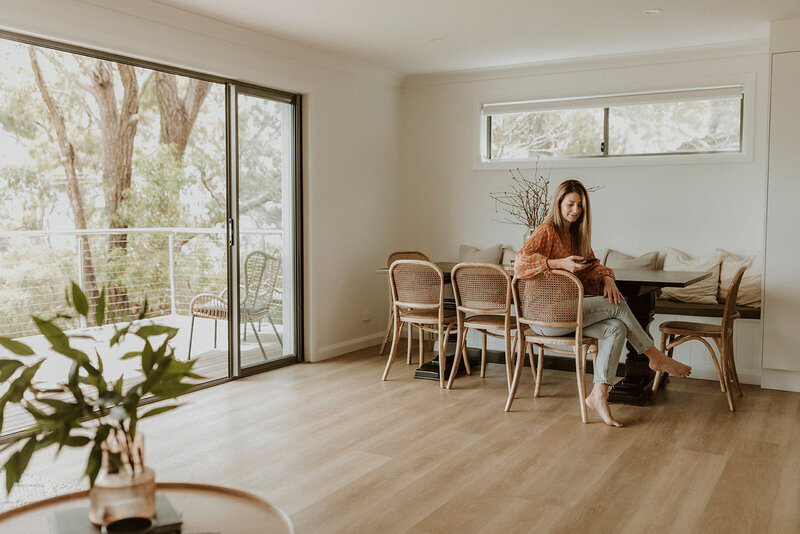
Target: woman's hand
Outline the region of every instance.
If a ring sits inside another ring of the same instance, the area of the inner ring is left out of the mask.
[[[617,287],[614,280],[610,276],[605,276],[603,279],[604,286],[603,291],[603,296],[608,298],[609,302],[616,305],[625,300],[625,299]]]
[[[574,273],[587,267],[591,264],[584,264],[578,263],[585,259],[581,256],[574,255],[565,258],[548,260],[548,265],[550,269],[559,269]]]

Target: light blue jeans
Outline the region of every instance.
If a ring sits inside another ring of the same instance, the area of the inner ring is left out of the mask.
[[[595,358],[593,382],[611,384],[616,372],[621,354],[627,339],[639,355],[654,346],[654,342],[641,326],[624,301],[617,305],[610,303],[606,297],[600,296],[584,297],[583,306],[583,336],[592,337],[598,339],[598,352]],[[569,328],[541,327],[532,327],[537,333],[547,336],[563,336],[575,331]]]

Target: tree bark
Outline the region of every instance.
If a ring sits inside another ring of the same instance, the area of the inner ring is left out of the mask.
[[[211,87],[210,82],[190,78],[185,96],[179,97],[176,76],[161,72],[156,72],[155,76],[156,84],[156,91],[160,114],[160,143],[170,145],[176,161],[182,161],[184,156],[190,133],[193,127],[200,109]]]
[[[49,114],[55,130],[62,163],[65,171],[68,196],[73,214],[73,218],[76,229],[87,229],[83,199],[77,174],[74,163],[75,157],[74,148],[68,138],[63,114],[59,106],[50,93],[40,68],[35,47],[29,46],[29,56],[35,80]],[[83,242],[83,256],[81,265],[84,272],[85,289],[93,310],[99,297],[95,271],[88,236],[84,234],[81,238]],[[95,317],[92,312],[89,317]]]
[[[134,140],[138,125],[139,97],[138,83],[134,67],[124,64],[100,60],[87,72],[90,82],[88,88],[98,105],[100,116],[99,124],[102,142],[102,175],[105,199],[105,212],[110,228],[126,228],[125,224],[120,223],[117,214],[126,192],[131,186]],[[125,286],[110,281],[108,291],[109,308],[111,312],[123,312],[131,307]],[[109,235],[108,250],[112,259],[115,255],[115,250],[125,254],[127,250],[127,233],[122,232]],[[123,88],[122,102],[118,107],[114,84],[113,65],[116,65]]]

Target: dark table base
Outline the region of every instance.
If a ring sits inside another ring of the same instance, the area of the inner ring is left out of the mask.
[[[415,370],[414,378],[437,381],[439,381],[439,357],[438,356],[432,361],[423,363],[423,365]],[[451,371],[454,359],[454,355],[447,355],[445,362],[445,381],[448,379]],[[461,363],[456,377],[466,374],[465,366]]]

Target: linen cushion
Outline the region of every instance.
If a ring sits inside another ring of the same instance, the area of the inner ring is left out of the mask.
[[[501,265],[511,265],[512,261],[515,259],[517,251],[510,247],[504,247],[502,250]]]
[[[634,269],[657,270],[658,251],[649,252],[638,257],[631,256],[615,250],[611,249],[607,253],[604,264],[613,269]]]
[[[480,263],[484,263],[499,264],[501,259],[502,249],[502,244],[498,244],[481,250],[481,249],[466,245],[461,245],[459,251],[459,262]]]
[[[609,249],[593,249],[596,258],[598,259],[601,264],[605,265],[606,258],[609,251]]]
[[[662,298],[686,302],[717,304],[717,293],[719,284],[721,255],[718,251],[708,257],[694,258],[676,249],[668,248],[664,260],[664,270],[685,271],[712,271],[711,276],[685,288],[663,288],[661,294]]]
[[[721,256],[719,291],[719,298],[723,303],[727,298],[729,288],[737,271],[741,267],[746,267],[739,288],[737,299],[737,305],[751,306],[760,308],[761,302],[761,281],[763,270],[763,259],[761,250],[748,257],[742,257],[721,249],[716,249]]]

